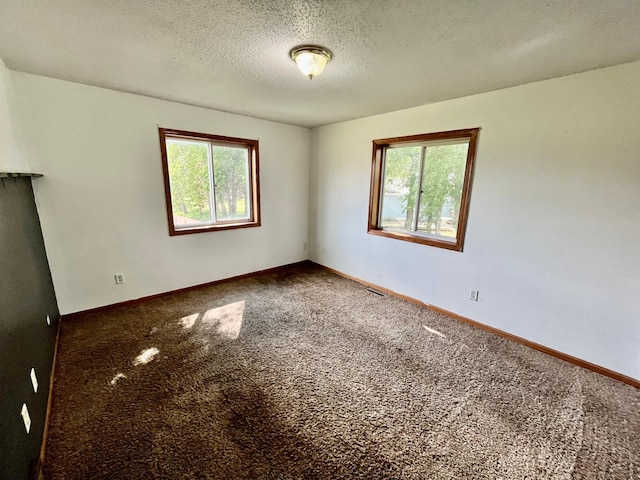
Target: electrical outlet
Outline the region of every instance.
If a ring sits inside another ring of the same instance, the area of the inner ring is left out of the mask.
[[[473,301],[478,301],[479,295],[479,291],[477,290],[470,290],[469,297],[470,300]]]
[[[303,246],[304,250],[307,250],[308,246],[309,245],[305,242],[304,244],[303,242]]]
[[[51,326],[49,325],[51,325],[51,320],[49,315],[47,315],[46,320],[47,325]]]
[[[115,274],[114,277],[116,286],[117,285],[123,284],[125,283],[125,279],[124,274]]]
[[[31,432],[30,431],[31,421],[29,413],[27,406],[23,403],[21,414],[25,427],[27,433]]]
[[[33,387],[34,393],[37,393],[38,389],[38,382],[36,374],[35,368],[31,368],[30,375],[31,382]]]

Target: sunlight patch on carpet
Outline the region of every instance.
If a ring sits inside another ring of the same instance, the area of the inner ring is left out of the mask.
[[[245,301],[242,301],[229,304],[216,308],[208,310],[203,314],[202,321],[212,327],[215,327],[217,334],[224,338],[235,339],[239,337],[242,325]]]
[[[156,357],[159,352],[158,348],[153,347],[143,350],[133,361],[133,365],[135,366],[149,363],[151,361]]]
[[[191,329],[195,323],[199,315],[199,313],[194,313],[196,314],[189,315],[181,318],[180,322],[183,328],[186,329]]]
[[[111,385],[115,385],[120,379],[123,379],[127,378],[126,375],[121,372],[120,372],[116,374],[110,382]]]
[[[422,326],[429,332],[444,338],[446,338],[446,335],[445,335],[440,332],[425,325]]]

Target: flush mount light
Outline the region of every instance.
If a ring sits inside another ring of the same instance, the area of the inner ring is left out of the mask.
[[[303,45],[293,48],[290,52],[290,56],[297,65],[300,71],[311,79],[321,73],[329,61],[332,57],[332,53],[323,47],[315,45]]]

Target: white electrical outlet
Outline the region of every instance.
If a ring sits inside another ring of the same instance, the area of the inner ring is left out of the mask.
[[[478,301],[479,295],[479,291],[477,290],[470,290],[469,297],[470,300],[473,301]]]
[[[305,242],[304,244],[303,242],[303,246],[304,250],[307,250],[308,246],[309,245]]]
[[[34,392],[35,393],[37,393],[38,389],[38,382],[36,374],[35,368],[31,368],[30,375],[30,377],[32,384]]]
[[[25,427],[27,433],[31,432],[30,431],[31,421],[29,413],[27,406],[23,403],[21,414]]]
[[[125,283],[125,279],[124,274],[115,274],[114,277],[116,285],[124,284]]]
[[[49,325],[51,325],[51,320],[49,315],[47,315],[46,320],[47,325],[51,326]]]

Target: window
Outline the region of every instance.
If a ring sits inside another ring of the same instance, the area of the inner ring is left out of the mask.
[[[373,140],[373,158],[368,233],[455,250],[462,252],[468,212],[478,128],[377,140]]]
[[[217,230],[260,226],[258,170],[258,141],[159,128],[165,186],[166,202],[170,235],[186,234]]]

